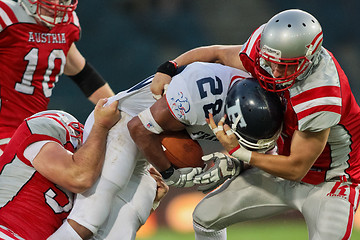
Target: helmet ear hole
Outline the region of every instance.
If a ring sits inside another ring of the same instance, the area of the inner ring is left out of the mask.
[[[283,119],[283,108],[279,96],[275,93],[266,91],[265,89],[261,88],[257,79],[251,78],[247,78],[234,83],[229,90],[225,103],[225,113],[227,116],[225,123],[229,125],[235,132],[241,146],[246,147],[247,149],[259,151],[265,151],[274,147],[281,131]]]

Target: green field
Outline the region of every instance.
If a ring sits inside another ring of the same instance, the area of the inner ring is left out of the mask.
[[[228,240],[237,240],[241,239],[252,240],[304,240],[308,239],[307,231],[305,223],[296,221],[276,221],[272,222],[247,223],[235,225],[228,228]],[[137,240],[194,240],[194,234],[192,233],[183,234],[177,233],[168,229],[160,228],[154,235],[150,237],[142,238],[138,237]],[[352,235],[351,239],[356,240],[360,240],[360,229],[354,229]]]

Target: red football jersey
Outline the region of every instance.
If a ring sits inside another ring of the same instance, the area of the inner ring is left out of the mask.
[[[360,182],[360,109],[351,91],[347,77],[332,54],[323,47],[320,53],[319,63],[316,67],[306,79],[296,82],[294,86],[280,94],[286,106],[284,124],[281,144],[279,149],[279,153],[285,155],[290,155],[290,150],[291,140],[295,130],[317,132],[330,127],[330,134],[324,150],[302,181],[313,184],[317,184],[337,176],[345,176],[355,182]],[[250,37],[244,45],[240,53],[240,58],[246,70],[254,76],[254,67],[256,55],[255,46],[260,39],[262,30],[265,25],[261,25]]]
[[[36,23],[35,19],[27,14],[17,1],[1,0],[0,3],[0,115],[0,139],[11,137],[14,132],[24,119],[39,111],[46,110],[52,91],[59,77],[63,72],[68,51],[73,42],[78,41],[80,37],[80,28],[77,16],[73,13],[71,24],[60,26],[56,26],[51,29]]]
[[[33,239],[36,240],[46,239],[55,231],[59,228],[68,215],[73,205],[73,200],[74,194],[51,182],[40,174],[32,165],[31,160],[24,156],[25,149],[31,144],[38,141],[54,141],[64,146],[64,148],[72,152],[75,150],[69,142],[70,137],[68,132],[63,126],[53,119],[44,117],[32,118],[21,124],[13,136],[0,160],[0,226],[4,226],[23,238],[29,240]]]

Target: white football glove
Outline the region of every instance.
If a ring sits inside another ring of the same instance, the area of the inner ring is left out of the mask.
[[[203,172],[203,173],[196,176],[195,177],[193,182],[196,184],[203,184],[197,188],[198,190],[206,193],[214,189],[230,178],[236,177],[244,168],[244,163],[238,159],[230,157],[220,152],[216,152],[211,154],[203,156],[202,159],[208,166],[213,163],[213,166]]]
[[[190,187],[194,186],[194,182],[193,181],[194,177],[202,172],[202,168],[198,167],[197,168],[187,167],[188,168],[184,168],[174,169],[174,170],[173,174],[169,177],[165,179],[164,180],[168,186],[183,187]]]

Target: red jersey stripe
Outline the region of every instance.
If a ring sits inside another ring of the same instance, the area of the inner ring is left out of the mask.
[[[332,105],[321,105],[319,106],[312,107],[310,108],[305,110],[298,113],[297,112],[298,120],[299,120],[314,113],[321,112],[325,111],[332,112],[339,114],[341,114],[341,108],[340,106]]]
[[[0,1],[0,15],[1,23],[0,23],[3,28],[12,24],[18,22],[18,20],[14,13],[12,9],[4,3],[5,2]]]
[[[291,101],[294,107],[295,106],[304,102],[324,97],[337,97],[341,98],[341,96],[340,87],[336,86],[324,86],[322,87],[321,87],[310,89],[299,94],[293,97],[291,97]]]
[[[354,214],[355,208],[356,210],[355,201],[356,195],[358,194],[356,188],[358,184],[353,183],[349,188],[350,188],[349,198],[348,201],[349,201],[351,205],[349,212],[349,218],[348,223],[344,237],[341,239],[350,239],[351,234],[353,226]]]

